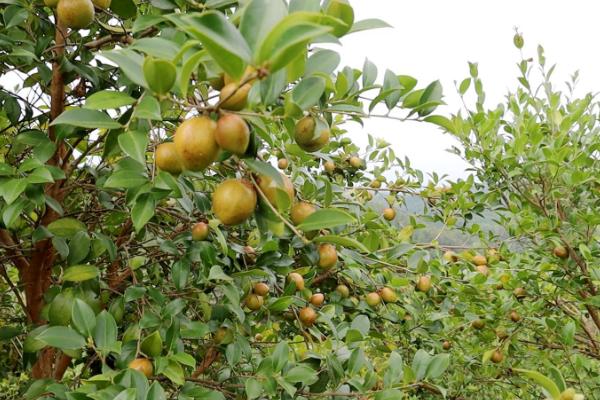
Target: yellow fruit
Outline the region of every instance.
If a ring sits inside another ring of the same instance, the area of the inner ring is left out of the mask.
[[[430,290],[432,286],[431,281],[431,277],[427,275],[419,277],[419,278],[416,285],[417,289],[418,290],[425,293],[429,291]]]
[[[391,221],[395,219],[396,215],[396,211],[394,209],[390,208],[387,208],[383,210],[383,216],[387,221]]]
[[[556,257],[563,258],[563,259],[568,257],[568,250],[563,246],[557,246],[553,249],[553,253]]]
[[[313,294],[310,298],[309,301],[313,306],[320,307],[324,302],[325,298],[323,294],[321,293],[315,293],[317,294]]]
[[[519,322],[521,320],[521,316],[517,312],[513,310],[510,314],[510,319],[514,322]]]
[[[288,168],[289,164],[287,159],[283,158],[282,158],[278,160],[278,168],[284,170]]]
[[[355,156],[354,156],[350,158],[349,162],[352,167],[357,169],[361,167],[362,165],[362,161],[359,157]]]
[[[445,251],[443,255],[443,259],[447,262],[454,262],[458,261],[458,256],[452,251]]]
[[[476,255],[472,258],[472,262],[476,265],[478,266],[481,265],[487,265],[487,259],[485,256],[481,255]]]
[[[375,292],[370,292],[372,293],[367,294],[365,300],[368,305],[372,307],[374,307],[378,306],[381,302],[381,297],[379,294]]]
[[[229,329],[225,327],[219,327],[213,336],[213,339],[216,344],[228,344],[232,342],[233,340],[233,332]]]
[[[51,7],[53,8],[57,6],[58,2],[58,0],[44,0],[44,4],[49,7]]]
[[[262,296],[255,294],[251,294],[246,297],[245,302],[246,305],[249,309],[254,311],[260,309],[260,308],[264,303],[264,299]]]
[[[375,180],[371,182],[369,186],[373,188],[377,189],[381,188],[381,181],[377,180]]]
[[[483,264],[484,265],[478,265],[476,266],[476,270],[481,274],[485,276],[488,276],[489,274],[489,269],[487,265]]]
[[[104,9],[108,9],[110,7],[111,1],[112,0],[92,0],[93,4],[100,8]]]
[[[286,192],[289,198],[290,204],[293,202],[295,193],[294,187],[290,179],[286,175],[280,174],[283,182],[283,186],[281,186],[274,180],[270,177],[265,175],[258,176],[258,185],[260,189],[267,198],[271,205],[278,209],[280,208],[277,201],[278,195],[278,191],[283,190]]]
[[[525,289],[521,287],[518,287],[513,290],[513,293],[518,299],[523,298],[526,296],[526,291]]]
[[[335,163],[331,161],[326,161],[323,165],[326,172],[326,173],[331,174],[333,174],[335,170]]]
[[[395,303],[398,299],[396,292],[392,289],[388,287],[385,287],[380,290],[380,295],[384,302],[389,303]]]
[[[153,368],[152,364],[148,359],[142,358],[137,358],[130,362],[128,366],[131,369],[137,370],[143,374],[147,377],[151,377],[153,373]]]
[[[485,326],[485,321],[484,321],[480,319],[477,319],[472,321],[471,326],[475,329],[480,330],[484,328]]]
[[[573,400],[575,399],[577,394],[574,388],[568,388],[560,394],[560,396],[559,400]]]
[[[449,350],[451,347],[451,342],[450,342],[446,340],[446,341],[443,342],[442,346],[444,350]]]
[[[174,136],[174,141],[179,158],[184,168],[193,171],[201,171],[211,164],[215,159],[219,150],[215,137],[217,123],[208,117],[202,116],[192,118],[182,123],[177,129]]]
[[[317,318],[317,315],[315,311],[310,307],[304,307],[306,308],[302,308],[299,312],[299,318],[303,325],[308,326],[312,326],[315,322]]]
[[[293,272],[288,275],[288,280],[289,282],[293,282],[295,286],[297,291],[300,291],[304,290],[305,286],[304,278],[298,273]]]
[[[317,210],[315,206],[309,203],[305,202],[301,202],[294,204],[291,210],[290,216],[293,223],[297,225],[301,224],[308,216],[312,214]]]
[[[322,244],[318,246],[318,251],[319,257],[318,266],[323,269],[327,269],[327,270],[332,268],[337,264],[338,258],[337,252],[335,246],[330,244]]]
[[[223,81],[225,85],[233,83],[242,83],[240,82],[252,83],[256,78],[250,80],[251,76],[256,73],[256,69],[255,68],[251,66],[247,66],[241,79],[237,80],[235,80],[230,76],[228,74],[224,74],[223,79]]]
[[[158,145],[155,150],[155,161],[156,165],[159,169],[169,173],[177,175],[182,171],[182,167],[176,147],[175,143],[171,142],[167,142]]]
[[[492,353],[491,357],[491,361],[495,363],[500,363],[503,361],[504,357],[501,351],[500,350],[496,350]]]
[[[502,340],[508,337],[508,334],[504,328],[497,328],[495,331],[497,337]]]
[[[248,147],[250,139],[250,131],[246,122],[240,117],[234,114],[226,114],[217,120],[217,129],[215,133],[215,139],[218,145],[223,149],[237,155],[243,155],[246,151]]]
[[[330,132],[329,128],[324,121],[310,116],[307,116],[298,121],[296,125],[294,138],[299,147],[308,152],[314,152],[322,148],[329,142]]]
[[[338,292],[342,298],[348,298],[350,293],[349,290],[349,288],[345,285],[341,284],[336,287],[336,292]]]
[[[251,88],[251,84],[246,84],[241,87],[235,83],[231,83],[226,85],[221,89],[220,96],[220,106],[222,109],[234,111],[240,111],[246,106],[248,94]]]
[[[195,241],[201,241],[205,240],[208,236],[210,230],[209,225],[204,222],[199,222],[194,225],[192,229],[192,239]]]
[[[58,19],[68,27],[72,29],[81,29],[86,27],[92,23],[94,19],[94,6],[91,0],[59,0],[57,7],[57,13]]]
[[[212,209],[214,213],[221,222],[226,225],[234,225],[242,223],[253,214],[257,203],[256,193],[249,182],[243,180],[229,179],[218,185],[213,194],[212,203]]]
[[[270,289],[268,285],[262,282],[259,282],[254,284],[253,288],[253,292],[258,295],[261,296],[267,296],[269,293]]]

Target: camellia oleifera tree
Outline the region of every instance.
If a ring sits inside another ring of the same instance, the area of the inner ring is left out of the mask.
[[[339,67],[340,56],[331,49],[341,36],[386,25],[378,20],[355,21],[352,9],[346,0],[156,1],[152,2],[68,0],[37,2],[3,0],[1,74],[12,87],[2,88],[0,186],[2,305],[12,301],[13,311],[2,311],[2,367],[29,387],[11,397],[75,399],[374,398],[539,398],[541,392],[527,379],[536,379],[549,398],[568,400],[573,388],[593,396],[594,348],[583,345],[596,342],[586,314],[593,315],[593,238],[583,246],[569,229],[559,241],[548,221],[523,203],[502,212],[513,236],[563,243],[569,261],[536,251],[513,255],[490,234],[476,250],[461,246],[454,253],[442,242],[443,232],[459,226],[476,235],[479,228],[470,217],[515,196],[493,189],[504,183],[483,163],[479,179],[489,185],[481,193],[473,178],[443,187],[435,176],[428,182],[384,142],[370,138],[366,149],[359,149],[348,137],[345,123],[358,123],[384,108],[382,117],[432,122],[451,130],[464,141],[468,159],[479,165],[478,144],[473,145],[472,130],[501,127],[500,113],[477,111],[468,118],[432,116],[443,95],[438,82],[418,86],[417,79],[387,71],[379,79],[377,68],[367,60],[361,70]],[[413,239],[428,221],[441,229],[425,244]],[[529,94],[538,111],[527,122],[543,116],[547,105]],[[423,212],[400,208],[415,194]],[[571,262],[588,271],[575,280]],[[525,167],[521,159],[514,157],[515,171]],[[572,193],[585,193],[582,179]],[[571,104],[556,115],[575,113]],[[510,163],[509,178],[518,179]]]

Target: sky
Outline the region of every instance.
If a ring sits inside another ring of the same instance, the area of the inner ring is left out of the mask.
[[[600,91],[600,59],[597,42],[600,37],[600,4],[589,0],[505,0],[501,1],[463,0],[418,0],[414,1],[392,0],[350,0],[355,12],[355,19],[381,18],[394,27],[363,32],[346,36],[342,41],[342,64],[360,68],[366,56],[378,66],[381,77],[387,67],[397,74],[410,75],[418,79],[420,88],[439,78],[444,88],[444,100],[448,105],[440,109],[441,113],[453,113],[461,109],[454,83],[468,77],[468,62],[477,62],[486,93],[486,103],[490,108],[502,101],[505,94],[517,87],[519,52],[512,43],[515,26],[523,34],[525,41],[524,54],[535,58],[538,43],[544,47],[548,64],[558,63],[553,79],[558,84],[566,81],[574,71],[580,70],[579,93]],[[413,166],[426,172],[446,173],[453,179],[466,176],[464,161],[445,150],[457,143],[433,125],[377,119],[370,119],[365,124],[364,129],[355,124],[350,130],[358,143],[366,143],[366,132],[384,139],[392,144],[397,155],[409,157]]]

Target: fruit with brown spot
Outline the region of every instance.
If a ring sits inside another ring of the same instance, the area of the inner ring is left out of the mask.
[[[520,321],[521,319],[521,317],[518,312],[513,310],[510,314],[510,319],[515,323]]]
[[[487,259],[485,256],[481,255],[475,255],[474,257],[473,255],[472,261],[476,266],[483,265],[487,265]]]
[[[307,326],[308,327],[312,326],[315,322],[317,318],[317,313],[310,307],[304,307],[299,311],[299,315],[298,316],[303,325]]]
[[[98,7],[102,9],[107,9],[109,8],[111,4],[111,0],[92,0],[93,4]]]
[[[521,299],[525,297],[526,297],[527,294],[525,289],[522,287],[518,287],[513,290],[513,292],[514,296],[518,298],[516,299]]]
[[[503,354],[500,350],[496,350],[492,353],[491,357],[491,361],[498,364],[502,362],[504,358]]]
[[[235,225],[244,222],[253,214],[257,204],[256,193],[249,182],[243,180],[229,179],[218,185],[213,194],[212,203],[212,209],[214,213],[221,222],[226,225]]]
[[[445,252],[444,251],[443,258],[444,260],[449,263],[453,263],[458,261],[458,257],[455,252],[449,250]]]
[[[488,276],[490,272],[488,266],[484,264],[480,265],[478,265],[476,266],[476,270],[481,274],[485,276]]]
[[[483,329],[485,326],[485,321],[484,321],[480,319],[476,319],[471,322],[471,325],[474,329],[479,330]]]
[[[335,163],[332,161],[326,161],[323,165],[325,172],[329,174],[333,174],[335,171],[335,167],[336,169]]]
[[[446,340],[446,341],[443,342],[442,347],[445,350],[449,350],[451,347],[451,342]]]
[[[568,252],[567,248],[561,245],[557,246],[553,249],[553,254],[557,257],[564,259],[566,259],[568,256]]]
[[[284,158],[280,158],[278,161],[278,168],[282,170],[284,170],[288,168],[289,164],[288,160]]]
[[[245,304],[250,310],[255,311],[261,308],[264,303],[264,299],[262,296],[255,294],[250,294],[246,297],[245,302]]]
[[[295,127],[294,138],[299,147],[308,152],[314,152],[321,149],[323,147],[329,142],[330,132],[329,128],[323,120],[315,118],[311,116],[306,116],[298,121]]]

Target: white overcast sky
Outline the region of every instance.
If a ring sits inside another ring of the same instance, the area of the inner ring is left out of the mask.
[[[398,74],[408,74],[418,79],[421,86],[439,78],[444,87],[445,100],[448,105],[442,109],[444,113],[456,112],[460,106],[454,83],[468,76],[468,61],[477,62],[487,95],[487,106],[493,106],[500,102],[507,91],[516,87],[517,63],[520,59],[518,50],[512,44],[515,25],[522,32],[525,40],[524,55],[535,57],[537,45],[543,44],[548,64],[558,63],[554,78],[557,84],[564,82],[576,70],[580,71],[579,93],[600,91],[600,58],[598,51],[600,3],[588,0],[508,0],[498,1],[466,0],[351,0],[357,19],[381,18],[394,27],[352,34],[343,39],[342,64],[360,68],[366,56],[374,62],[382,75],[387,67]],[[465,176],[465,165],[458,157],[444,151],[456,142],[435,127],[421,123],[404,123],[390,120],[370,119],[362,130],[354,123],[351,130],[359,142],[369,133],[382,138],[393,144],[396,154],[408,156],[415,167],[427,172],[447,173],[452,178]]]

